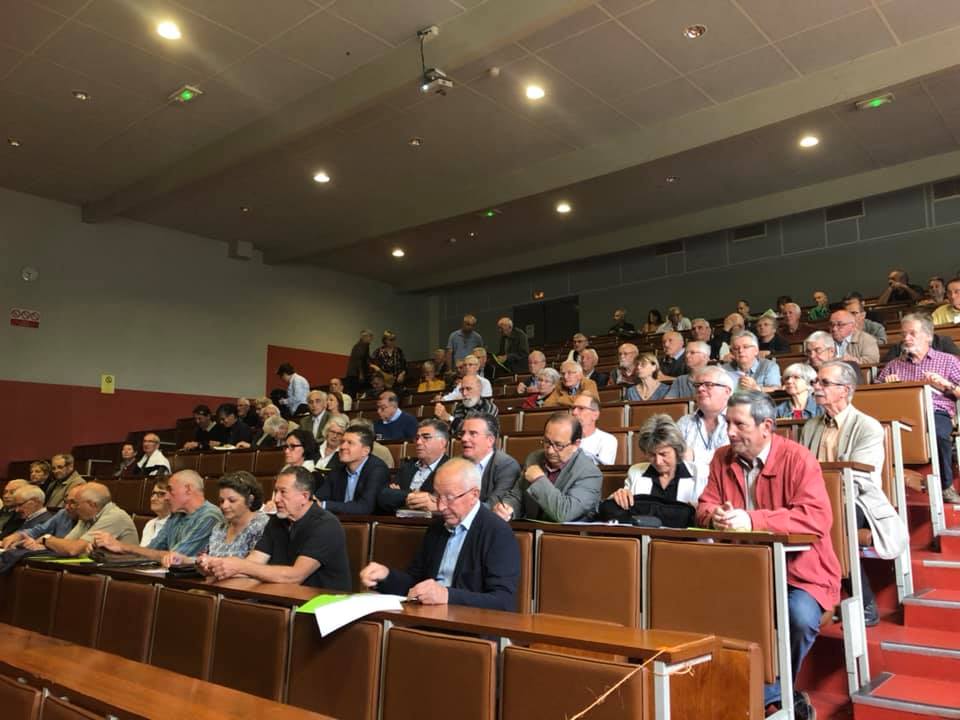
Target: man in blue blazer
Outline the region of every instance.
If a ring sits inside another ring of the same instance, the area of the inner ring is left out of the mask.
[[[479,501],[481,476],[476,464],[461,458],[452,458],[437,470],[434,480],[434,490],[443,520],[428,528],[417,556],[406,572],[375,563],[368,564],[359,574],[364,586],[386,593],[405,595],[424,604],[455,604],[515,612],[517,603],[516,593],[520,574],[520,557],[518,544],[509,526]]]
[[[320,479],[314,495],[325,509],[336,514],[356,514],[367,515],[374,514],[379,493],[388,484],[389,470],[384,462],[371,454],[374,442],[373,431],[365,425],[353,424],[346,429],[338,451],[340,462]]]

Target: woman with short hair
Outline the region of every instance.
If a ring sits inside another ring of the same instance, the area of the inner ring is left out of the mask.
[[[640,354],[638,358],[637,371],[638,382],[627,389],[626,399],[632,401],[655,401],[664,398],[668,391],[670,386],[659,381],[660,368],[658,359],[655,354],[648,352]]]
[[[812,390],[812,384],[817,376],[816,370],[804,363],[793,363],[784,370],[782,378],[782,385],[789,398],[776,405],[777,418],[802,419],[808,419],[822,414],[822,409],[815,401]]]

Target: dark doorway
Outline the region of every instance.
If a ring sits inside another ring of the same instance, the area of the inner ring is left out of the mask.
[[[566,341],[579,330],[579,296],[572,296],[555,300],[532,303],[514,307],[513,312],[514,325],[528,334],[531,346],[542,346],[546,344]]]

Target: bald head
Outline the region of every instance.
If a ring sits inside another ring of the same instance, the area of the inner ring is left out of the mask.
[[[107,505],[111,500],[111,495],[109,489],[101,483],[97,482],[86,482],[79,490],[76,499],[80,502],[89,502],[96,506],[99,510]]]

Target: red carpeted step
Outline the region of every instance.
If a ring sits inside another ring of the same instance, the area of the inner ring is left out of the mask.
[[[857,720],[905,720],[915,718],[960,718],[960,684],[910,675],[883,673],[877,675],[868,687],[853,696],[854,716]]]
[[[912,558],[914,587],[919,588],[933,587],[945,589],[960,590],[960,559],[947,559],[942,554],[926,551],[915,551]]]
[[[923,589],[904,599],[904,624],[909,627],[922,627],[942,630],[952,632],[960,632],[960,590],[942,589]]]
[[[937,680],[951,681],[960,679],[960,634],[925,628],[899,626],[882,624],[868,634],[868,642],[871,647],[870,659],[872,673],[886,672],[915,675]]]
[[[944,559],[951,560],[960,560],[960,529],[948,526],[939,537],[940,545],[940,552]]]

